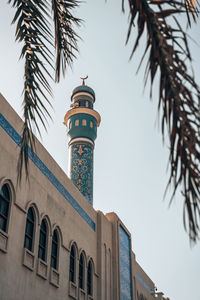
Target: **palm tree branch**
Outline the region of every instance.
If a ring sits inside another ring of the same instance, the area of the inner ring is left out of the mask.
[[[44,104],[43,99],[49,103],[50,102],[45,92],[50,95],[52,95],[51,88],[47,77],[52,79],[51,73],[45,65],[47,65],[53,68],[51,51],[47,45],[52,45],[52,37],[50,28],[50,24],[48,20],[49,16],[49,11],[47,1],[43,0],[29,0],[25,1],[21,0],[11,0],[9,1],[16,10],[15,16],[12,23],[16,23],[16,39],[24,44],[22,48],[20,57],[24,59],[25,63],[24,70],[23,110],[24,120],[21,143],[20,154],[18,161],[18,182],[21,182],[23,166],[25,169],[26,176],[28,176],[28,156],[29,151],[33,151],[35,148],[35,140],[32,129],[35,127],[40,134],[40,130],[38,120],[39,119],[46,130],[46,117],[50,117],[48,110]]]
[[[78,2],[75,0],[52,0],[52,7],[54,23],[55,37],[56,61],[56,65],[55,69],[56,69],[55,79],[58,83],[60,79],[61,68],[64,75],[66,68],[66,64],[71,65],[74,58],[76,57],[75,52],[78,52],[77,40],[79,37],[73,29],[73,25],[80,25],[80,20],[72,15],[71,10],[78,6]]]
[[[137,28],[138,32],[134,46],[131,55],[131,59],[137,49],[145,27],[147,32],[147,41],[144,56],[146,55],[148,50],[149,55],[146,70],[146,80],[149,75],[151,79],[151,89],[156,75],[159,70],[160,76],[160,88],[158,108],[162,108],[163,114],[161,124],[163,139],[167,128],[169,138],[170,148],[169,163],[170,161],[170,174],[168,184],[173,186],[172,200],[177,191],[178,187],[182,188],[182,192],[184,199],[186,213],[184,213],[184,222],[185,226],[189,231],[189,236],[191,241],[195,242],[199,236],[200,198],[200,147],[199,149],[200,139],[199,131],[200,125],[199,107],[200,99],[200,90],[193,77],[188,73],[188,69],[184,59],[191,61],[191,57],[187,41],[187,37],[177,20],[175,18],[175,28],[168,25],[166,18],[175,14],[175,10],[183,11],[183,1],[159,1],[129,0],[129,7],[131,16],[127,37],[130,41],[130,34],[137,17]],[[173,6],[175,9],[169,8]]]

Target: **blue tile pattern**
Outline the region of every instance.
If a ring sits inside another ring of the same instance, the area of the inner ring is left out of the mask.
[[[137,271],[136,273],[136,277],[137,279],[145,288],[151,295],[154,295],[154,292],[144,280]]]
[[[36,153],[32,152],[30,148],[29,147],[28,152],[29,157],[35,165],[42,173],[52,184],[60,193],[67,201],[77,212],[91,228],[95,231],[95,224],[94,222],[79,204],[71,195],[60,182],[55,176],[40,159],[37,155]],[[0,112],[0,125],[18,146],[20,146],[21,141],[21,137],[19,134],[6,119]]]
[[[120,276],[121,296],[121,300],[132,300],[132,274],[131,255],[131,249],[130,240],[128,235],[121,225],[120,224],[119,231],[120,251]]]
[[[90,144],[85,142],[85,143],[78,142],[76,143],[71,145],[70,154],[71,154],[70,161],[71,166],[70,167],[70,177],[73,182],[90,204],[93,205],[93,146]]]

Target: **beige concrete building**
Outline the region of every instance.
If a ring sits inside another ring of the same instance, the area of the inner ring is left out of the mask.
[[[23,122],[4,98],[0,94],[0,209],[0,300],[73,300],[164,300],[163,293],[155,293],[155,285],[137,262],[131,247],[131,234],[117,215],[113,212],[104,215],[101,211],[95,211],[87,199],[56,163],[40,142],[36,142],[37,154],[29,152],[29,165],[30,169],[29,184],[23,177],[21,186],[17,186],[17,164],[19,152],[20,138]]]

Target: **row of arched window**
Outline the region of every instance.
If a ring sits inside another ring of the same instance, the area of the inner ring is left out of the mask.
[[[83,255],[83,251],[80,255],[79,261],[78,274],[78,286],[83,290],[84,290],[85,284],[85,280],[87,280],[87,293],[88,295],[92,295],[93,293],[92,289],[93,285],[93,269],[92,262],[93,261],[89,260],[87,270],[87,278],[85,278],[85,274],[86,262],[84,254]],[[72,245],[70,253],[70,271],[69,278],[71,282],[75,283],[76,279],[76,250],[74,245]]]
[[[93,264],[90,258],[87,267],[87,273],[85,273],[86,267],[86,261],[85,256],[83,251],[82,251],[79,258],[78,277],[78,287],[84,290],[85,282],[87,282],[87,294],[92,296],[93,290]],[[10,189],[8,184],[4,184],[0,191],[0,229],[5,232],[9,231],[8,230],[8,224],[10,211],[11,199],[11,194]],[[34,207],[30,207],[27,212],[25,232],[24,239],[24,248],[25,248],[32,252],[34,251],[34,245],[36,222]],[[38,258],[45,262],[47,261],[48,232],[49,232],[48,224],[45,218],[44,218],[41,223],[40,227],[38,249]],[[59,234],[57,229],[55,229],[52,234],[51,247],[51,255],[50,264],[53,269],[58,270],[59,268],[59,253],[60,243]],[[69,276],[69,280],[74,283],[76,283],[76,262],[78,258],[76,249],[75,244],[72,244],[70,251]]]
[[[28,249],[29,251],[33,252],[34,242],[35,220],[34,211],[32,207],[30,207],[27,214],[25,233],[24,244],[24,248]],[[48,233],[48,229],[47,220],[43,219],[40,226],[39,240],[38,249],[38,258],[46,262],[47,258],[47,249]],[[53,232],[52,238],[51,251],[51,265],[54,269],[58,270],[58,257],[59,253],[58,233],[56,228]]]

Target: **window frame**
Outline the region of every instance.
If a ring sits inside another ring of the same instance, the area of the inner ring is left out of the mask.
[[[46,220],[47,219],[43,219],[40,226],[39,236],[38,249],[38,258],[45,262],[47,262],[47,258],[48,246],[48,224]],[[45,246],[41,245],[40,241],[41,231],[43,235],[44,233],[45,235]],[[46,231],[45,233],[42,229],[42,225],[43,221],[46,227]],[[44,250],[44,258],[40,256],[40,249]]]
[[[80,122],[79,119],[75,119],[75,122],[74,123],[76,127],[78,127]]]
[[[93,296],[93,264],[91,258],[88,263],[87,274],[87,293],[89,296]],[[90,275],[90,279],[89,277]]]
[[[71,247],[70,253],[69,268],[69,281],[74,283],[75,285],[76,279],[76,251],[74,243]],[[72,254],[72,250],[74,254],[73,256]],[[73,261],[73,267],[72,264],[72,259]]]
[[[82,119],[82,126],[87,126],[87,120],[86,119]]]
[[[79,259],[79,269],[78,280],[79,288],[83,290],[85,290],[85,260],[83,252],[81,252]],[[80,272],[81,269],[81,274]],[[81,262],[82,260],[82,264]]]
[[[27,212],[26,223],[25,229],[24,242],[24,248],[32,252],[32,253],[34,252],[35,240],[35,231],[36,217],[34,208],[32,206],[30,207],[29,208]],[[33,226],[33,230],[32,237],[30,236],[29,235],[26,231],[27,227],[28,215],[29,210],[31,210],[33,214],[33,221],[31,220],[29,220],[30,224],[31,222]],[[25,246],[26,238],[27,236],[29,240],[30,238],[32,242],[31,246],[31,250]]]
[[[59,267],[59,236],[58,231],[56,228],[53,232],[51,244],[51,255],[50,266],[54,269],[58,271]],[[52,254],[53,250],[53,244],[56,245],[56,255]],[[55,267],[52,262],[52,258],[55,259]],[[57,241],[56,242],[53,238],[55,233],[56,237]]]
[[[11,205],[12,201],[12,193],[10,185],[7,181],[6,181],[2,183],[0,190],[0,205],[3,201],[6,202],[8,205],[7,213],[5,216],[0,210],[0,218],[2,218],[5,222],[5,228],[1,227],[3,228],[0,227],[0,230],[5,233],[8,234],[8,230],[10,218]],[[9,200],[4,197],[1,193],[2,190],[4,186],[6,186],[8,190]]]

